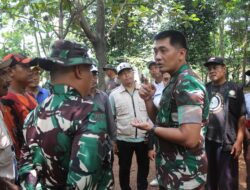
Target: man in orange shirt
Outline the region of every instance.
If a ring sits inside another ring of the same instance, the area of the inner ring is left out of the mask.
[[[22,146],[23,142],[23,138],[22,131],[24,121],[29,112],[34,109],[38,105],[35,99],[25,91],[26,88],[30,81],[28,80],[32,79],[31,75],[32,75],[30,68],[31,64],[31,59],[27,58],[27,57],[20,54],[7,54],[3,59],[3,61],[8,61],[9,64],[6,64],[6,68],[8,68],[9,75],[11,79],[11,82],[8,91],[7,95],[2,98],[2,102],[5,107],[4,115],[4,119],[8,128],[11,137],[13,141],[16,153],[18,159],[20,155],[20,150]]]

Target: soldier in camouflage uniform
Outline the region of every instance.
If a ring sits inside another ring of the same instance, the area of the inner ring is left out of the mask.
[[[106,87],[105,88],[105,92],[109,95],[113,89],[114,89],[120,85],[117,77],[117,71],[115,67],[116,66],[110,65],[112,64],[107,64],[104,68],[103,66],[103,70],[105,73],[105,83]]]
[[[96,66],[94,65],[92,65],[91,71],[93,75],[93,77],[91,89],[91,95],[87,97],[89,98],[99,105],[101,106],[101,107],[105,112],[106,120],[107,124],[108,136],[108,142],[109,150],[111,150],[107,153],[111,155],[108,157],[112,159],[109,161],[113,163],[114,157],[113,153],[112,148],[117,149],[116,144],[116,137],[117,131],[116,126],[112,112],[112,109],[110,104],[108,95],[104,92],[100,90],[97,88],[98,84],[98,70]]]
[[[154,47],[155,59],[162,73],[168,72],[171,76],[170,82],[164,89],[158,112],[152,101],[152,96],[155,90],[153,86],[145,83],[140,90],[140,95],[145,101],[150,118],[157,125],[153,126],[149,123],[145,123],[135,119],[132,124],[136,127],[146,130],[157,137],[157,154],[156,158],[157,176],[161,190],[169,189],[176,190],[203,189],[206,181],[207,167],[207,160],[205,152],[204,137],[209,107],[207,93],[205,87],[188,65],[185,58],[187,49],[186,40],[182,33],[172,30],[168,31],[164,31],[156,35]]]
[[[25,121],[23,133],[25,138],[25,143],[22,150],[21,163],[21,167],[19,172],[22,189],[76,189],[87,190],[96,189],[100,190],[112,188],[113,181],[112,179],[110,163],[107,164],[106,145],[107,128],[105,115],[103,110],[99,106],[91,101],[87,101],[83,99],[90,91],[92,75],[90,71],[92,63],[91,59],[87,56],[87,49],[78,44],[69,41],[59,40],[53,44],[51,53],[49,58],[44,59],[38,58],[39,66],[44,69],[50,71],[52,85],[51,90],[52,94],[45,101],[29,114]]]

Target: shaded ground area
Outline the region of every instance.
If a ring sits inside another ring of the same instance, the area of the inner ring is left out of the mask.
[[[239,190],[246,190],[245,176],[246,176],[245,168],[245,164],[242,156],[241,154],[239,165],[239,169],[240,177]],[[135,156],[134,156],[131,169],[130,181],[130,185],[132,189],[132,190],[136,190],[136,179],[137,169],[136,160]],[[114,169],[113,167],[115,179],[115,190],[120,190],[119,181],[119,175],[118,171],[119,167],[118,164],[118,160],[117,156],[115,156]],[[153,162],[151,160],[150,165],[150,170],[148,178],[148,182],[150,182],[155,176],[155,167]],[[158,190],[158,188],[149,186],[148,189],[149,190]]]

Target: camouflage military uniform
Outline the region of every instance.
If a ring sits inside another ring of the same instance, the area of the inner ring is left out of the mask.
[[[159,181],[159,185],[167,189],[176,190],[193,189],[205,184],[207,169],[207,161],[204,146],[205,123],[207,122],[208,114],[208,102],[207,93],[204,86],[197,78],[198,78],[189,67],[186,63],[173,75],[170,82],[163,92],[162,99],[160,103],[160,108],[157,116],[156,123],[162,127],[173,128],[178,128],[181,124],[188,123],[200,123],[202,124],[200,145],[193,149],[188,149],[182,146],[158,138],[157,147],[156,168],[157,166],[157,177]]]
[[[21,184],[24,189],[76,189],[87,190],[96,189],[100,190],[105,189],[111,189],[113,184],[111,163],[109,162],[110,158],[108,158],[106,136],[107,132],[106,117],[103,110],[96,104],[90,101],[84,101],[76,90],[68,86],[58,84],[51,87],[52,95],[27,116],[24,126],[24,130],[25,144],[22,151],[20,174]]]

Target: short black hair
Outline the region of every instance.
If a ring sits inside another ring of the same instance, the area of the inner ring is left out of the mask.
[[[188,48],[187,49],[187,44],[185,36],[180,31],[174,30],[165,30],[167,31],[163,31],[157,34],[154,38],[155,41],[167,38],[170,38],[170,43],[172,46],[176,46],[176,45],[187,50]]]

